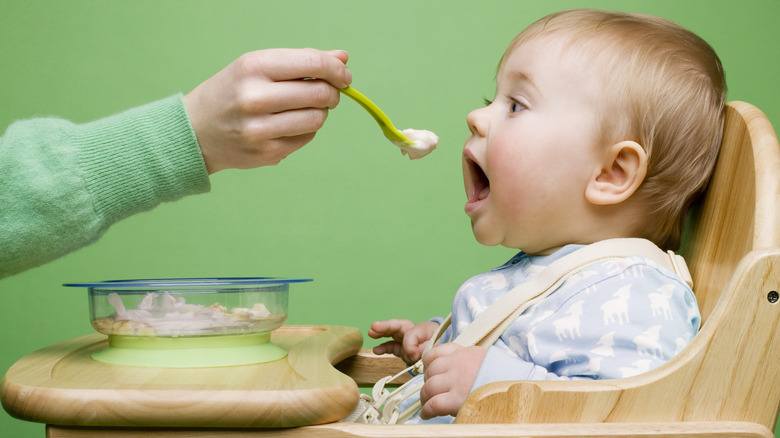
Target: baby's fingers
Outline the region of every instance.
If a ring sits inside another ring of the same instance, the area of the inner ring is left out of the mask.
[[[398,357],[402,357],[403,353],[403,349],[400,343],[395,341],[388,341],[373,348],[373,353],[378,355],[387,354],[392,354]]]
[[[451,387],[448,376],[444,375],[439,375],[427,380],[420,393],[422,406],[420,413],[420,417],[426,420],[437,416],[448,415],[456,415],[463,401],[457,394],[451,392]]]
[[[444,410],[443,404],[445,404],[442,397],[446,397],[446,393],[432,398],[425,403],[422,407],[420,411],[420,419],[427,420],[439,416],[447,414],[438,413]]]
[[[376,339],[383,337],[393,337],[396,341],[400,341],[403,337],[404,333],[415,325],[411,320],[391,319],[386,321],[377,321],[372,324],[368,332],[369,337]]]
[[[429,369],[434,362],[441,358],[446,358],[455,352],[465,347],[463,347],[457,344],[453,343],[446,343],[434,347],[427,353],[423,359],[423,363],[426,370],[426,376],[429,372]],[[445,361],[441,361],[441,366],[448,362]]]

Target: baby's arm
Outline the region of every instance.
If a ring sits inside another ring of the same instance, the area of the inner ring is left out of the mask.
[[[374,347],[373,352],[376,354],[383,354],[390,353],[404,360],[408,365],[418,361],[422,355],[425,345],[431,338],[438,327],[438,323],[430,321],[421,322],[416,324],[410,320],[400,319],[393,319],[385,321],[377,321],[372,324],[367,334],[372,338],[377,339],[385,337],[390,337],[394,339]]]

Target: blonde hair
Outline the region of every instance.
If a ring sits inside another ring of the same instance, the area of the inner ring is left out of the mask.
[[[503,56],[499,68],[514,49],[528,40],[556,33],[568,36],[568,50],[581,50],[599,64],[605,73],[602,79],[604,91],[600,131],[605,145],[624,140],[633,140],[640,144],[648,155],[647,175],[635,195],[644,201],[648,210],[643,222],[636,226],[637,236],[649,239],[664,249],[677,249],[688,209],[705,189],[713,169],[721,142],[726,96],[725,76],[720,60],[710,45],[690,31],[670,21],[649,15],[582,9],[554,13],[532,24],[515,38]]]

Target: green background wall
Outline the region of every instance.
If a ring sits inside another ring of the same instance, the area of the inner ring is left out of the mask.
[[[366,329],[373,320],[398,316],[419,320],[446,313],[454,291],[465,278],[500,264],[514,253],[506,248],[485,248],[474,242],[465,213],[460,160],[462,144],[468,133],[464,116],[493,94],[495,65],[511,38],[529,23],[553,11],[577,6],[638,11],[664,16],[690,28],[710,42],[724,60],[732,100],[747,100],[763,109],[776,126],[780,126],[780,98],[777,81],[780,70],[780,1],[676,1],[341,1],[7,1],[0,4],[0,133],[16,119],[53,114],[81,123],[193,88],[246,51],[276,47],[310,47],[348,50],[355,86],[381,105],[398,126],[433,130],[442,138],[438,149],[425,160],[410,162],[383,138],[371,119],[354,102],[344,99],[313,142],[274,168],[222,172],[212,177],[212,192],[168,204],[115,225],[99,242],[49,264],[0,281],[0,368],[3,372],[22,356],[47,345],[91,332],[85,291],[62,288],[61,283],[109,279],[191,276],[312,276],[316,282],[293,287],[290,299],[290,323],[342,324]],[[0,416],[0,435],[12,437],[43,436],[43,426],[15,420],[3,412]]]

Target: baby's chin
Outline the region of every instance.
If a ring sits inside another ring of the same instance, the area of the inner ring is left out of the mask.
[[[477,242],[485,246],[497,246],[502,245],[502,240],[497,234],[494,230],[486,230],[483,228],[489,228],[480,225],[478,220],[472,219],[472,232]]]
[[[472,231],[475,238],[481,245],[492,247],[501,246],[511,249],[524,252],[529,255],[549,255],[561,247],[557,246],[550,242],[522,242],[509,239],[505,236],[495,232],[495,230],[484,230],[472,220]]]

